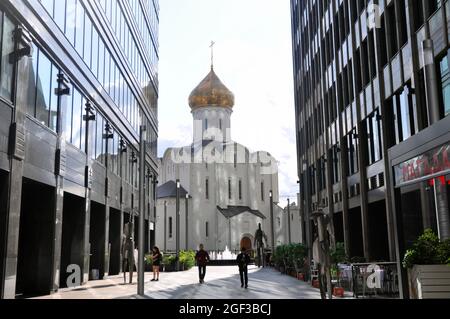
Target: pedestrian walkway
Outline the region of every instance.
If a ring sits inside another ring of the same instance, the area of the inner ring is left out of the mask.
[[[308,284],[269,268],[258,268],[254,266],[249,267],[249,289],[241,288],[237,266],[211,266],[207,269],[205,284],[199,285],[198,280],[198,272],[197,268],[182,272],[161,273],[159,282],[151,282],[152,274],[146,272],[145,281],[145,290],[146,298],[155,299],[320,299],[320,292]],[[123,284],[123,276],[115,276],[99,281],[91,281],[82,287],[69,289],[61,289],[58,293],[48,296],[40,297],[35,299],[119,299],[142,298],[136,296],[137,286],[137,278],[135,272],[134,284]]]

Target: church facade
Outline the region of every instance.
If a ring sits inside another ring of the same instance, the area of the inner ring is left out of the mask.
[[[199,244],[203,243],[206,249],[212,251],[237,251],[243,246],[250,250],[254,247],[254,235],[260,223],[268,239],[267,246],[271,248],[273,236],[275,246],[286,242],[287,234],[281,224],[275,221],[283,220],[283,210],[277,205],[279,201],[278,178],[278,167],[276,159],[267,152],[261,151],[252,153],[248,148],[231,139],[231,120],[234,104],[234,94],[223,85],[211,66],[211,71],[199,85],[194,89],[189,98],[189,103],[193,118],[193,144],[184,147],[167,149],[160,160],[159,171],[160,186],[157,191],[156,244],[165,251],[175,251],[178,232],[180,249],[197,249]],[[178,229],[176,216],[177,206],[177,186],[179,194],[179,218]],[[273,203],[272,217],[270,207]]]

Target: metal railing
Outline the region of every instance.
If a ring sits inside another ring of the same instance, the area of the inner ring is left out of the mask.
[[[382,262],[378,263],[358,263],[346,265],[339,265],[339,268],[336,280],[338,285],[348,291],[352,291],[355,298],[399,298],[399,281],[396,263],[386,262]]]

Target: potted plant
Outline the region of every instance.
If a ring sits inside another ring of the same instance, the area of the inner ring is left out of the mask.
[[[411,249],[406,251],[403,261],[403,267],[408,270],[408,276],[410,291],[410,298],[414,299],[439,298],[450,298],[450,268],[448,263],[450,258],[450,240],[440,241],[437,235],[431,229],[427,229],[414,243]]]
[[[337,242],[335,248],[331,251],[330,255],[331,259],[331,270],[332,282],[336,284],[333,285],[333,295],[337,297],[344,297],[344,289],[341,284],[340,280],[341,276],[339,266],[339,264],[344,264],[348,263],[349,258],[346,254],[345,249],[345,244],[341,242]]]

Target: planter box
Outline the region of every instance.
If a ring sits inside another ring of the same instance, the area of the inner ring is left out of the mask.
[[[450,266],[446,265],[415,265],[412,269],[408,269],[408,276],[410,292],[410,299],[445,299],[450,298]]]
[[[305,281],[305,275],[303,273],[299,273],[297,277],[298,280]]]

